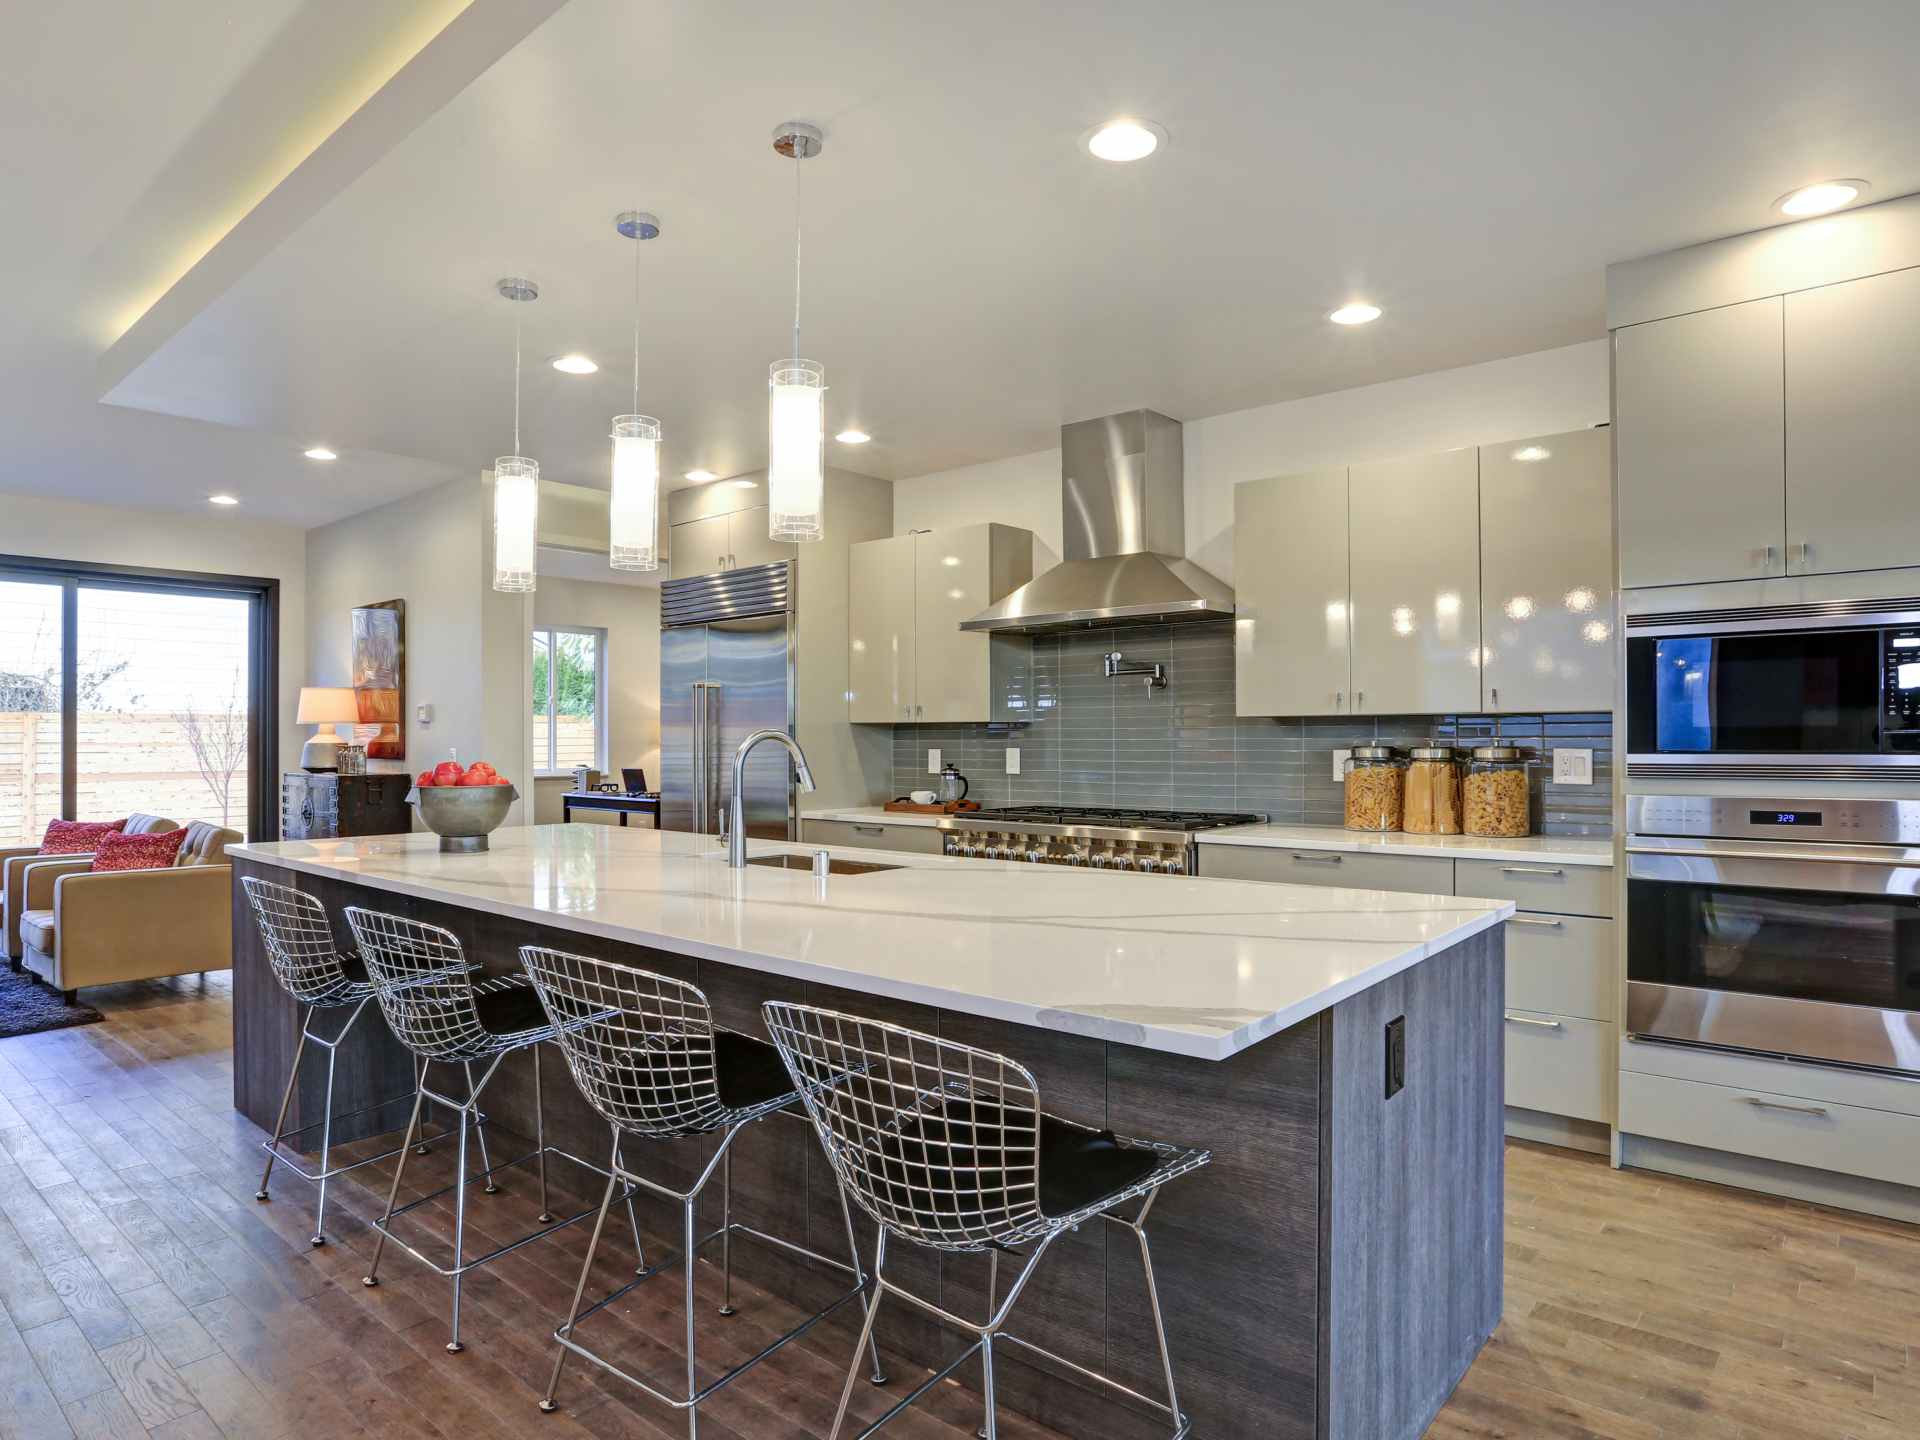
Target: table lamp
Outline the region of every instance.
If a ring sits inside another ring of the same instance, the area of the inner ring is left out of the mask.
[[[304,744],[300,764],[308,772],[326,772],[336,770],[336,749],[347,740],[335,731],[336,724],[355,724],[359,718],[357,699],[353,689],[342,687],[302,687],[300,691],[296,723],[318,725],[317,732]]]

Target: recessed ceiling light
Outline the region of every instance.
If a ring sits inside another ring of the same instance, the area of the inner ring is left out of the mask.
[[[838,433],[835,438],[840,443],[851,445],[856,445],[868,443],[872,437],[868,433],[856,428],[848,428]]]
[[[583,375],[595,373],[599,367],[592,359],[582,354],[575,352],[553,358],[551,362],[553,368],[564,373],[575,375]]]
[[[1137,161],[1153,154],[1166,139],[1166,131],[1154,122],[1122,117],[1095,128],[1086,138],[1087,148],[1096,158],[1119,163]]]
[[[338,458],[336,452],[324,446],[315,446],[304,451],[305,458],[317,461],[331,461]]]
[[[684,478],[690,482],[699,483],[707,483],[718,478],[715,473],[704,469],[696,469],[685,472]]]
[[[1840,179],[1820,182],[1797,189],[1780,198],[1774,207],[1782,214],[1795,218],[1826,214],[1840,209],[1855,201],[1871,187],[1862,179]]]
[[[1365,302],[1354,302],[1342,306],[1330,313],[1328,318],[1334,323],[1346,326],[1362,325],[1378,319],[1382,312],[1379,307]]]
[[[207,497],[209,503],[218,506],[236,506],[240,503],[237,498],[229,494],[214,494]]]
[[[1526,445],[1511,452],[1511,460],[1522,463],[1537,463],[1551,458],[1552,450],[1538,445]]]
[[[737,479],[731,482],[734,487],[743,489],[758,488],[757,482],[749,479]]]

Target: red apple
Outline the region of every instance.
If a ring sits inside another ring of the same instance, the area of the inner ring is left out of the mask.
[[[435,785],[434,771],[430,770],[424,770],[416,775],[416,785],[422,787],[431,787]]]
[[[497,775],[492,775],[489,779],[488,783],[493,786],[506,786],[510,784],[508,780]]]
[[[436,785],[457,785],[464,773],[462,767],[455,761],[450,760],[441,762],[433,769],[433,780]]]
[[[465,772],[456,783],[460,786],[467,787],[487,786],[495,783],[494,778],[481,771],[476,767]]]

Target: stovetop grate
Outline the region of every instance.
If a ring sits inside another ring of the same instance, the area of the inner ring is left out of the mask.
[[[1266,817],[1255,813],[1133,809],[1063,806],[1016,806],[984,809],[969,817],[980,824],[1103,826],[1118,828],[1193,831],[1237,825],[1260,823]]]

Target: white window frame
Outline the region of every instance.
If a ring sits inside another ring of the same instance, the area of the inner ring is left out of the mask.
[[[546,706],[548,725],[546,753],[535,757],[535,778],[540,779],[569,778],[573,770],[553,768],[557,738],[557,688],[554,683],[555,637],[562,635],[577,635],[594,639],[596,656],[595,721],[595,758],[592,767],[605,773],[608,743],[607,666],[607,630],[603,627],[571,625],[534,625],[530,631],[528,658],[529,689],[531,685],[532,644],[535,637],[546,636],[549,658],[549,679]]]

